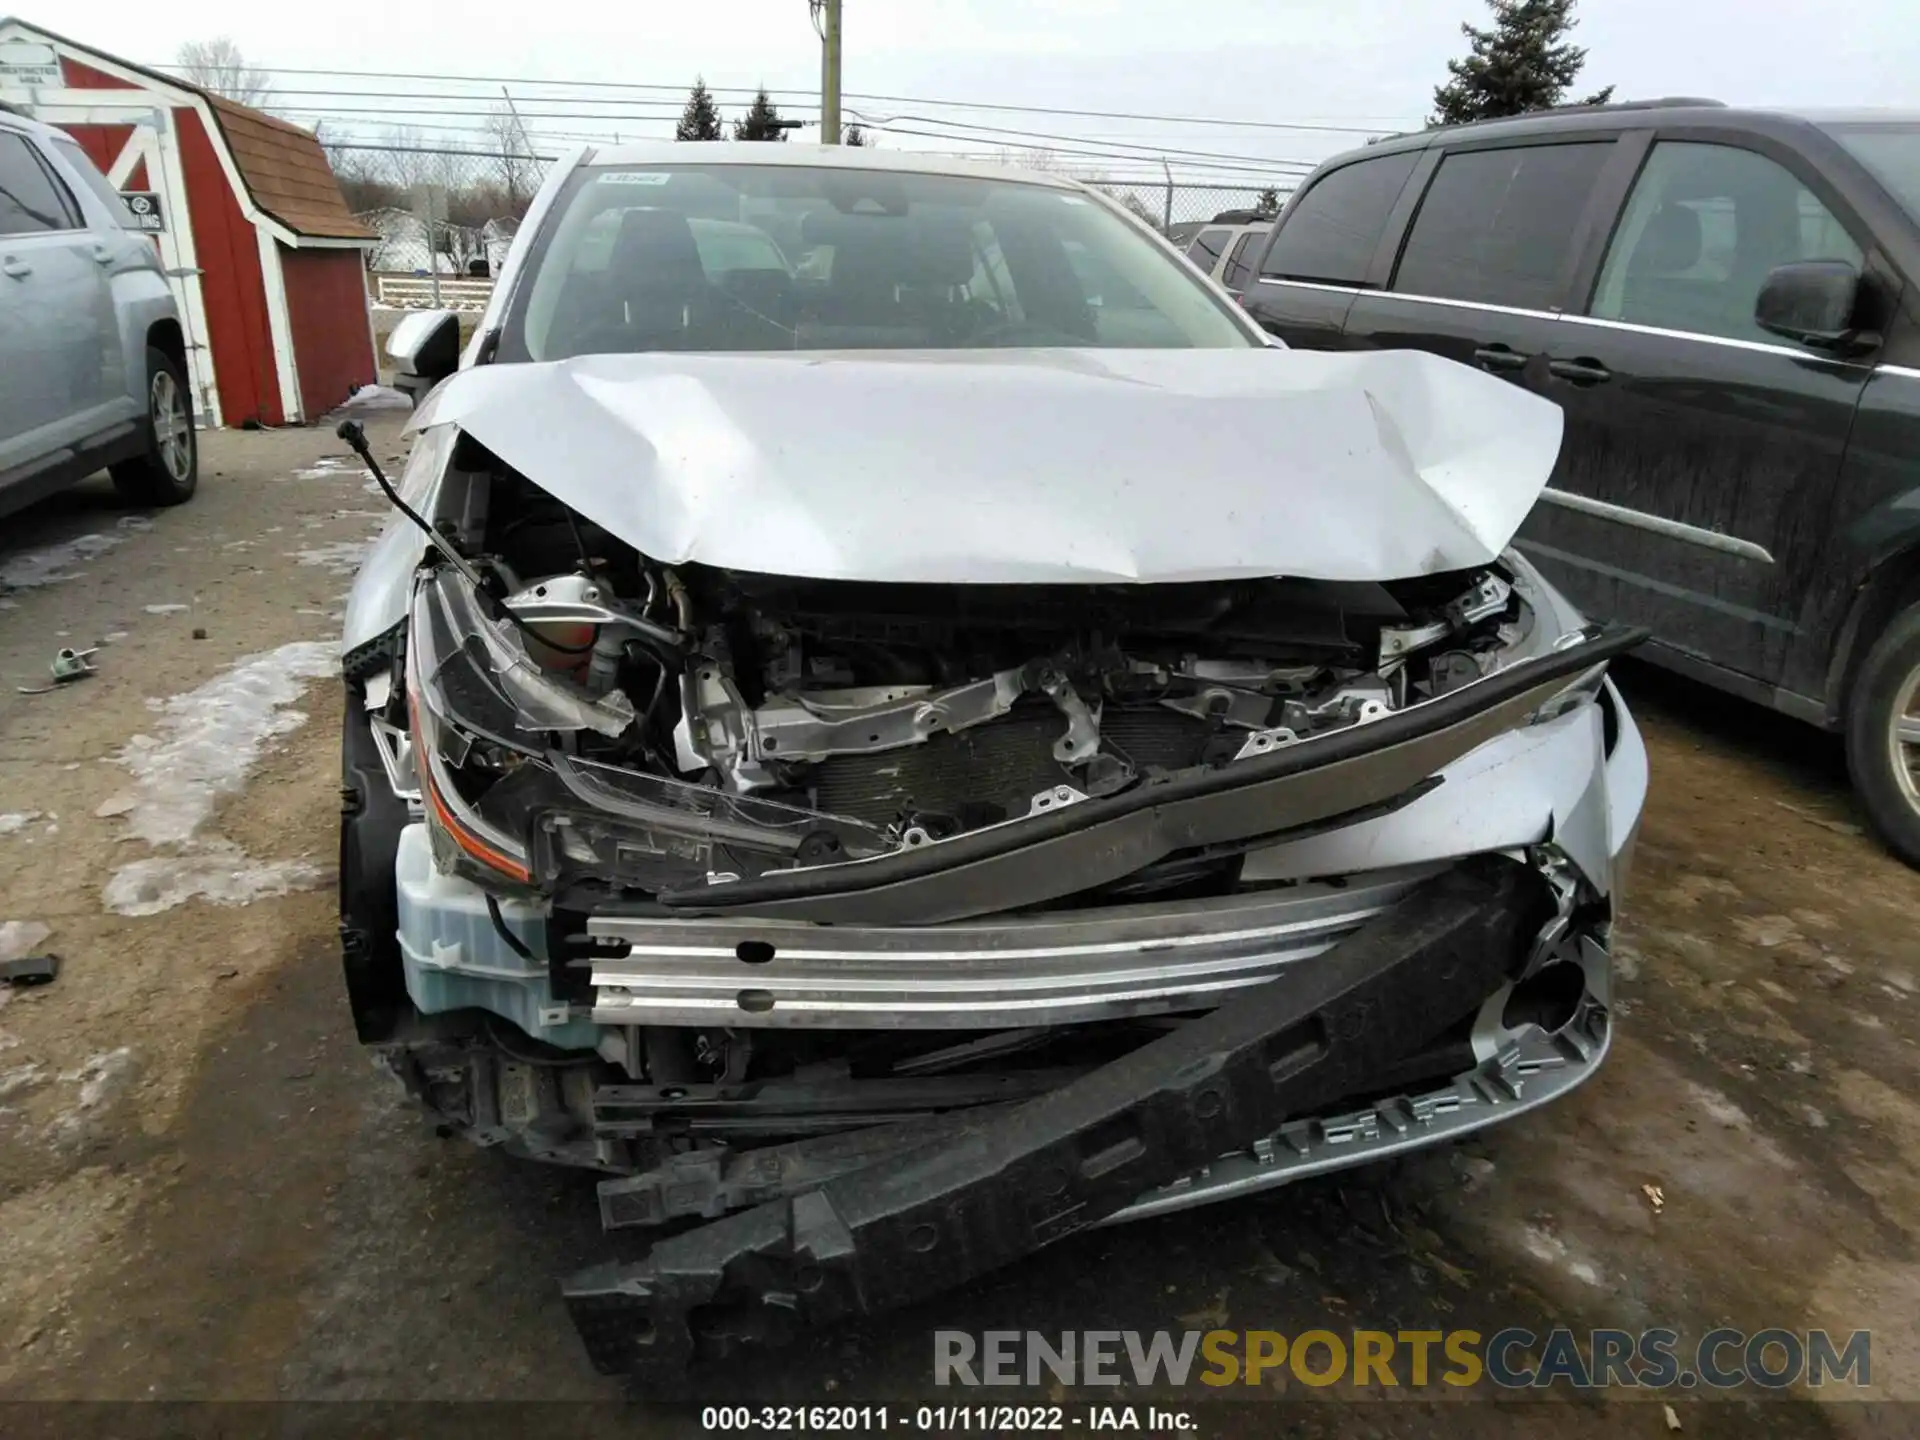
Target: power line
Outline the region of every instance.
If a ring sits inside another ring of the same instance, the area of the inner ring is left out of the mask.
[[[1208,168],[1253,173],[1284,171],[1304,174],[1317,166],[1318,161],[1189,150],[1118,141],[1092,146],[1080,144],[1077,136],[966,124],[967,132],[984,132],[1016,141],[1024,148],[1045,150],[1051,153],[1109,160],[1152,162],[1164,157]],[[974,143],[982,141],[982,133],[955,133],[963,123],[928,117],[901,117],[951,128],[936,130],[872,121],[857,111],[852,111],[880,133]],[[317,116],[320,122],[358,117],[390,117],[443,114],[434,110],[413,110],[388,107],[356,108],[285,107],[287,113]],[[648,117],[584,114],[580,112],[521,110],[521,118],[600,121],[611,124],[622,120]],[[416,128],[449,129],[461,133],[486,134],[486,129],[429,124],[422,123]],[[353,119],[347,123],[370,124],[369,120]],[[608,144],[607,137],[591,137]]]
[[[1319,163],[1302,161],[1240,162],[1203,160],[1190,162],[1199,168],[1247,174],[1271,174],[1281,171],[1303,176]],[[1056,145],[1026,147],[1052,154],[1096,159],[1146,162],[1152,160],[1150,156]],[[877,127],[882,133],[928,138],[978,142],[981,137],[892,126]]]
[[[321,142],[330,150],[379,153],[429,155],[481,161],[501,158],[553,164],[559,157],[540,153],[500,154],[466,148],[387,144],[348,140],[340,141],[328,139]],[[1161,189],[1166,183],[1159,172],[1143,172],[1133,176],[1106,174],[1091,176],[1067,175],[1083,184]],[[1192,179],[1174,180],[1175,190],[1207,190],[1254,191],[1269,187],[1248,180]],[[972,157],[956,155],[955,159],[979,158],[991,162],[995,156]]]
[[[1262,121],[1220,117],[1179,116],[894,95],[865,92],[845,92],[848,99],[961,109],[1177,124],[1200,124],[1220,127],[1367,135],[1383,134],[1388,127],[1297,121]],[[558,86],[588,89],[619,89],[684,93],[688,86],[587,80],[557,80],[523,76],[473,76],[391,71],[259,66],[276,75],[339,76],[360,79],[403,79],[455,84]],[[711,94],[752,94],[761,87],[708,87]],[[768,91],[769,96],[782,95],[812,96],[812,90],[779,89]],[[146,67],[164,71],[179,70],[177,65],[168,63]]]
[[[1253,156],[1236,153],[1187,150],[1146,143],[1112,140],[1105,147],[1120,151],[1149,151],[1153,157],[1164,156],[1203,160],[1226,160],[1231,162],[1278,166],[1303,165],[1310,169],[1320,162]],[[1079,144],[1095,143],[1084,137],[976,124],[918,115],[904,115],[877,120],[861,111],[851,111],[866,122],[884,130],[896,120],[901,120],[997,135],[1033,137]]]
[[[329,140],[323,142],[326,148],[333,150],[450,156],[473,160],[509,159],[553,164],[558,156],[534,154],[505,154],[484,152],[466,149],[424,146],[407,146],[346,141],[338,142]]]
[[[1167,157],[1242,165],[1311,169],[1320,162],[1158,145],[1146,140],[1113,139],[1101,142],[1077,135],[952,120],[943,117],[911,114],[881,117],[849,107],[849,113],[876,129],[935,138],[976,139],[981,135],[1004,136],[1030,145],[1034,141],[1093,147],[1122,159],[1131,154],[1144,159]],[[447,110],[340,105],[330,106],[279,106],[284,113],[336,119],[351,116],[407,117],[448,115]],[[659,110],[659,102],[588,102],[624,106],[622,113],[520,109],[521,118],[614,122],[624,119],[654,119],[663,117],[631,113],[646,108]],[[897,124],[902,120],[969,133],[954,135],[915,130]],[[431,97],[403,92],[387,92],[390,98],[427,99]],[[454,111],[453,118],[484,118],[479,111]],[[667,107],[672,114],[678,114],[678,107]]]

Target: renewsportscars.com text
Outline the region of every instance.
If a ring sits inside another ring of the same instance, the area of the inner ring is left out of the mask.
[[[1543,1334],[1515,1327],[1485,1335],[1473,1330],[1235,1331],[934,1332],[934,1380],[938,1386],[1151,1385],[1220,1387],[1267,1384],[1281,1375],[1306,1386],[1470,1387],[1488,1383],[1505,1389],[1712,1388],[1848,1385],[1864,1389],[1871,1384],[1871,1332],[1715,1329],[1688,1343],[1672,1329],[1575,1331],[1559,1326]]]

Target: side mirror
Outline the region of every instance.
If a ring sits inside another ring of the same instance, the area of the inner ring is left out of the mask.
[[[396,367],[395,386],[417,405],[435,385],[455,372],[459,365],[460,343],[458,317],[452,310],[410,312],[398,322],[388,338],[387,350]]]
[[[1848,354],[1876,343],[1879,337],[1860,332],[1853,323],[1860,296],[1860,275],[1850,263],[1837,260],[1812,260],[1784,263],[1768,272],[1755,302],[1755,321],[1762,329],[1809,348]]]

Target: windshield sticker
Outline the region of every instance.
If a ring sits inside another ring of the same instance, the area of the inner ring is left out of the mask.
[[[622,185],[664,185],[671,179],[670,172],[611,172],[600,176],[600,183]]]

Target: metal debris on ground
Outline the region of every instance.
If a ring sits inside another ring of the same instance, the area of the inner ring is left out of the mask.
[[[0,984],[25,988],[50,983],[58,976],[60,956],[49,953],[0,962]]]
[[[47,693],[63,684],[88,677],[96,672],[89,658],[97,652],[97,646],[83,651],[76,651],[70,648],[62,648],[56,654],[50,667],[53,684],[35,687],[18,687],[20,694],[36,694]]]
[[[1645,1183],[1640,1187],[1656,1216],[1663,1211],[1665,1203],[1663,1188],[1659,1185],[1651,1183]]]

